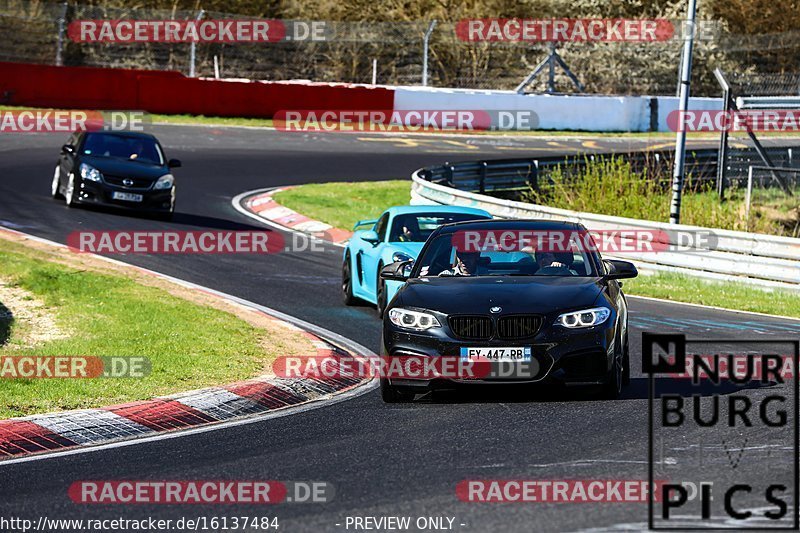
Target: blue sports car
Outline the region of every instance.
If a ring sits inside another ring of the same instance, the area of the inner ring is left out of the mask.
[[[415,260],[429,235],[440,225],[471,220],[492,219],[491,215],[482,209],[454,206],[418,205],[414,206],[397,206],[389,208],[376,220],[364,220],[356,223],[353,234],[344,252],[342,272],[342,285],[344,304],[353,306],[362,300],[376,305],[380,316],[397,291],[402,286],[402,282],[380,280],[381,267],[399,261]],[[357,230],[366,227],[370,229]]]

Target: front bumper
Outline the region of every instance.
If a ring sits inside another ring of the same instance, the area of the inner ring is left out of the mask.
[[[90,181],[77,178],[76,182],[75,199],[78,203],[118,208],[137,211],[167,213],[173,209],[174,201],[175,187],[163,190],[125,188],[103,183]],[[122,192],[142,195],[143,199],[141,202],[136,202],[114,199],[113,192]]]
[[[408,331],[393,325],[388,319],[384,320],[381,348],[381,357],[421,356],[426,357],[460,357],[461,348],[488,347],[530,347],[533,364],[525,366],[514,363],[492,364],[492,374],[480,378],[390,379],[392,385],[420,388],[447,388],[459,384],[544,383],[571,385],[596,385],[605,383],[613,364],[615,348],[614,343],[616,330],[615,323],[616,316],[612,316],[604,323],[597,326],[572,330],[559,326],[549,326],[548,317],[540,330],[534,337],[520,340],[509,340],[467,341],[456,338],[446,325],[421,332]]]

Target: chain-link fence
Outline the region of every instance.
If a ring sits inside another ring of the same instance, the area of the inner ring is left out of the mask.
[[[128,43],[124,44],[76,42],[67,35],[70,22],[81,20],[207,20],[240,19],[244,17],[224,13],[172,10],[109,8],[28,0],[0,0],[0,60],[83,66],[174,70],[198,76],[268,80],[302,80],[371,83],[375,61],[378,84],[421,85],[423,77],[424,40],[431,21],[366,23],[319,22],[324,28],[324,40],[303,39],[302,30],[311,26],[312,21],[284,21],[288,36],[276,42],[264,43]],[[556,50],[590,94],[674,94],[677,87],[677,68],[682,40],[679,36],[660,42],[565,42]],[[547,42],[469,42],[458,36],[456,24],[440,22],[430,33],[428,60],[428,85],[443,87],[514,90],[549,52]],[[800,30],[769,35],[743,36],[728,34],[715,22],[703,23],[715,29],[699,38],[695,45],[693,95],[718,96],[720,91],[711,71],[715,66],[753,78],[756,70],[767,75],[760,83],[765,94],[798,94],[798,78],[794,63],[800,49]],[[562,69],[554,70],[555,91],[574,92],[576,87]],[[526,89],[530,92],[545,92],[549,76],[540,76]]]

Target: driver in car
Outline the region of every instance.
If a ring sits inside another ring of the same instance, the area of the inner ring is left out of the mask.
[[[481,253],[479,252],[469,252],[461,251],[456,253],[455,264],[452,268],[444,270],[438,274],[440,276],[469,276],[476,275],[480,263]]]
[[[550,267],[559,268],[557,267],[565,268],[568,266],[563,263],[558,261],[554,253],[549,251],[536,251],[535,256],[536,262],[539,268],[540,269]]]

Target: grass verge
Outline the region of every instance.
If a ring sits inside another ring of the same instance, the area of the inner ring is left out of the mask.
[[[731,282],[722,282],[708,281],[680,274],[663,272],[651,275],[641,275],[637,278],[625,281],[625,292],[629,295],[644,296],[674,301],[692,303],[737,310],[779,315],[800,318],[800,293],[783,290],[766,290]]]
[[[626,294],[652,297],[683,302],[714,306],[729,309],[781,315],[800,318],[800,293],[781,290],[769,291],[730,282],[715,282],[673,273],[656,273],[625,281]],[[409,194],[409,181],[391,181],[348,184],[333,183],[302,185],[275,195],[276,201],[298,212],[337,227],[349,229],[356,219],[375,218],[389,206],[407,203]],[[616,202],[624,200],[617,197]]]
[[[260,328],[233,314],[173,295],[165,289],[140,283],[108,266],[105,272],[87,268],[67,266],[46,252],[0,238],[0,260],[4,290],[15,291],[25,299],[35,299],[48,320],[52,320],[64,334],[30,340],[31,324],[24,319],[13,319],[9,341],[0,348],[0,356],[63,356],[78,355],[101,356],[143,356],[149,359],[152,370],[145,378],[38,379],[0,379],[0,418],[69,409],[87,408],[138,400],[249,378],[262,372],[272,358],[294,348],[288,329],[276,326]]]
[[[274,198],[277,202],[310,218],[323,221],[335,227],[350,230],[358,220],[377,218],[386,208],[396,205],[407,205],[410,200],[410,182],[406,180],[391,180],[378,182],[340,182],[302,185],[275,194]]]
[[[671,200],[671,177],[663,166],[649,172],[647,168],[640,174],[633,171],[630,164],[621,157],[601,157],[594,161],[586,160],[585,165],[576,168],[558,167],[552,173],[548,182],[543,181],[539,190],[531,190],[522,196],[523,201],[565,209],[646,220],[665,221],[669,219],[669,208]],[[774,188],[754,191],[750,220],[746,221],[745,190],[733,186],[727,190],[725,202],[720,201],[712,183],[693,183],[690,176],[686,182],[681,204],[681,223],[697,226],[796,237],[800,231],[800,210],[796,196],[791,197]]]

